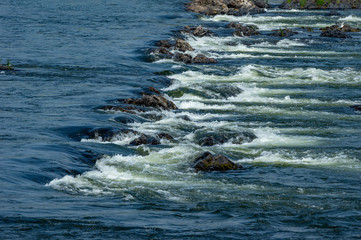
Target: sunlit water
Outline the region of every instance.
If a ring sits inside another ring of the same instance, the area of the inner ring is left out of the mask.
[[[343,11],[340,16],[325,16],[326,11],[314,11],[269,9],[265,14],[250,16],[221,16],[196,18],[183,10],[183,1],[168,2],[139,0],[128,4],[115,1],[91,1],[87,3],[51,0],[38,3],[4,1],[0,10],[1,56],[3,64],[8,57],[19,71],[1,73],[1,137],[2,143],[0,189],[1,224],[0,231],[2,239],[24,238],[31,239],[97,239],[108,238],[131,239],[253,239],[361,238],[361,199],[360,114],[348,106],[361,103],[361,33],[351,33],[351,39],[321,38],[319,28],[342,22],[361,28],[361,13],[357,11]],[[155,40],[171,38],[171,32],[187,25],[206,25],[216,36],[200,38],[186,37],[195,51],[217,59],[220,63],[213,65],[186,65],[167,60],[146,62],[146,49],[153,46]],[[98,111],[98,107],[118,98],[137,97],[148,85],[162,89],[180,110],[171,112],[140,113],[136,122],[124,124],[117,119],[131,116],[127,113]],[[79,132],[96,127],[130,128],[151,135],[163,132],[171,134],[175,140],[163,140],[160,146],[129,146],[136,134],[121,134],[108,142],[80,137]],[[193,160],[205,151],[224,154],[243,166],[246,170],[221,173],[196,173],[192,168]],[[257,137],[254,141],[241,144],[231,139],[223,144],[207,147],[199,146],[199,139],[207,134],[240,134],[252,131]],[[224,28],[231,21],[257,25],[263,35],[243,38],[232,36],[232,30]],[[300,32],[293,37],[284,39],[267,35],[271,30],[286,27]],[[169,69],[174,73],[167,78],[153,73]],[[225,95],[229,88],[244,90],[233,95]],[[308,33],[302,26],[314,28]],[[183,120],[186,114],[192,121]]]

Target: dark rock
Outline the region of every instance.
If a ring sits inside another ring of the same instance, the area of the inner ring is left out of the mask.
[[[14,71],[15,69],[13,67],[5,65],[0,65],[0,71]]]
[[[205,86],[204,88],[215,93],[217,98],[219,96],[222,98],[234,97],[243,92],[243,90],[236,86],[231,85],[227,84],[228,85],[222,84],[220,85],[213,85]]]
[[[116,111],[125,112],[131,114],[136,114],[136,111],[143,111],[145,110],[141,109],[131,106],[119,106],[108,105],[100,107],[100,110],[109,111]]]
[[[186,121],[191,121],[190,117],[186,115],[182,116],[180,118]]]
[[[323,31],[320,35],[322,37],[326,37],[343,38],[350,38],[352,37],[348,35],[344,32],[340,30],[327,30]]]
[[[272,35],[270,36],[283,37],[290,37],[296,34],[297,34],[299,33],[291,30],[292,29],[285,28],[283,29],[273,30],[273,33],[269,35]]]
[[[218,61],[213,58],[209,58],[202,54],[199,54],[191,60],[193,61],[191,62],[196,63],[205,63],[203,64],[218,63],[216,62]]]
[[[352,108],[356,111],[361,111],[361,105],[354,105],[349,107]]]
[[[177,53],[174,58],[175,61],[182,62],[186,64],[188,64],[192,63],[192,56],[188,54]]]
[[[174,138],[169,134],[165,133],[161,133],[156,136],[160,139],[173,140]]]
[[[267,2],[262,0],[252,0],[255,5],[260,8],[264,8],[268,7],[268,3],[267,5],[268,0]]]
[[[357,0],[333,0],[329,1],[309,0],[285,0],[281,5],[280,7],[286,9],[360,9],[361,7],[361,1]]]
[[[342,15],[338,12],[334,10],[333,10],[329,11],[329,12],[324,15],[326,16],[338,16]]]
[[[159,140],[144,134],[141,134],[141,136],[133,140],[130,144],[131,145],[144,145],[148,144],[153,145],[159,145],[160,143],[160,141]]]
[[[173,45],[169,42],[171,41],[165,40],[161,40],[155,43],[155,45],[159,47],[167,48],[171,48]]]
[[[197,27],[192,27],[186,26],[181,32],[183,33],[190,34],[197,37],[211,36],[212,34],[213,33],[206,29],[205,29],[200,25]]]
[[[209,152],[205,152],[199,157],[195,160],[195,162],[194,167],[197,172],[200,171],[210,172],[211,171],[221,171],[234,170],[243,169],[243,167],[239,165],[236,164],[223,155],[217,154],[219,155],[214,155]]]
[[[163,58],[171,58],[174,54],[167,49],[163,47],[160,48],[151,50],[153,51],[150,51],[154,54],[158,55],[162,55]]]
[[[226,131],[221,131],[219,132],[213,132],[207,133],[202,136],[196,135],[196,138],[200,138],[198,144],[202,146],[210,146],[223,144],[227,142],[230,142],[234,144],[242,144],[247,142],[251,142],[255,139],[257,138],[254,133],[248,131],[237,133]]]
[[[174,74],[174,72],[173,71],[165,70],[166,71],[157,72],[153,73],[157,75],[169,76]]]
[[[264,2],[261,0],[254,0],[256,1],[248,0],[193,0],[191,3],[187,4],[187,10],[193,12],[209,15],[225,14],[238,16],[247,14],[251,14],[264,12],[263,4],[260,2]]]
[[[188,51],[192,51],[194,50],[189,43],[188,44],[185,40],[179,39],[176,40],[175,48],[178,50],[183,52]]]
[[[153,87],[149,87],[148,90],[151,92],[155,93],[159,95],[161,95],[161,92],[157,89]]]
[[[133,134],[135,135],[139,133],[135,131],[128,129],[124,129],[118,130],[120,129],[106,128],[98,128],[91,130],[85,134],[89,140],[90,139],[99,140],[103,142],[107,142],[115,140],[120,137],[121,134]]]
[[[361,30],[361,29],[358,28],[354,28],[352,27],[348,24],[343,24],[340,26],[336,24],[337,25],[332,25],[328,27],[320,28],[320,30],[324,32],[327,31],[334,31],[351,32],[360,32]]]
[[[166,99],[165,97],[157,95],[142,95],[144,96],[140,99],[131,99],[133,98],[125,99],[120,99],[119,101],[124,103],[127,104],[154,108],[166,110],[174,110],[178,109],[176,105],[172,102]]]

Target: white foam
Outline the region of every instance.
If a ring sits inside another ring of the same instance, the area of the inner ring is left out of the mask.
[[[348,15],[350,16],[344,17],[339,19],[338,21],[354,22],[361,22],[361,17],[360,17],[353,15]]]

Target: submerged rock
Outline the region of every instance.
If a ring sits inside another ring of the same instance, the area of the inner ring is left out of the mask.
[[[352,108],[356,111],[361,111],[361,105],[354,105],[349,107]]]
[[[328,1],[322,0],[285,0],[281,5],[280,7],[286,9],[354,9],[358,8],[357,9],[361,8],[361,1],[357,0],[326,0]]]
[[[190,34],[197,37],[211,36],[212,34],[212,32],[204,28],[200,25],[196,27],[192,27],[186,26],[182,31],[181,29],[181,33],[186,34]]]
[[[212,92],[214,92],[217,97],[219,96],[222,98],[234,97],[243,92],[243,90],[236,86],[227,84],[221,84],[219,85],[213,85],[205,86],[204,89],[206,89]]]
[[[199,138],[200,138],[199,142],[199,145],[204,146],[210,146],[223,144],[227,142],[235,144],[242,144],[247,142],[251,142],[258,137],[253,133],[248,131],[244,131],[246,132],[235,133],[229,132],[215,132],[207,133],[202,136],[195,136]]]
[[[196,159],[194,163],[194,167],[197,172],[200,171],[210,172],[211,171],[223,171],[234,170],[243,169],[243,167],[239,165],[236,164],[223,155],[218,154],[214,155],[209,152],[206,152]]]
[[[298,34],[298,32],[294,31],[290,30],[292,29],[285,28],[284,29],[272,30],[273,32],[274,33],[270,34],[271,36],[282,37],[290,37],[296,34]]]
[[[329,12],[324,15],[326,16],[338,16],[342,15],[338,12],[334,10],[333,10],[329,11]]]
[[[97,128],[89,131],[84,134],[88,139],[92,139],[97,140],[104,142],[108,142],[113,141],[120,137],[121,134],[134,134],[134,135],[138,134],[138,132],[133,130],[127,129],[123,129],[105,128]]]
[[[169,134],[165,133],[161,133],[156,136],[160,139],[173,140],[174,138]]]
[[[1,65],[0,63],[0,71],[14,71],[16,70],[12,67],[7,65]]]
[[[193,12],[208,15],[212,15],[223,14],[240,16],[240,15],[260,13],[264,12],[264,9],[266,5],[263,0],[254,0],[256,1],[248,0],[193,0],[191,3],[187,4],[187,10]]]
[[[141,136],[137,138],[130,142],[130,145],[144,145],[148,144],[153,145],[159,145],[160,143],[161,142],[157,139],[153,137],[149,136],[145,134],[141,134]]]

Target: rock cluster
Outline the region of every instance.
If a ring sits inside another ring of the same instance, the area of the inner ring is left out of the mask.
[[[208,15],[212,15],[223,14],[239,16],[248,14],[252,14],[263,13],[264,9],[267,5],[264,1],[260,0],[254,0],[256,1],[248,0],[193,0],[191,3],[187,4],[187,10],[193,12]]]
[[[292,29],[285,28],[284,29],[272,30],[274,32],[270,34],[271,36],[282,37],[290,37],[296,34],[298,34],[298,32],[294,31],[290,30]]]
[[[286,0],[282,3],[281,8],[288,9],[360,9],[361,7],[361,1],[357,0],[305,0]]]
[[[333,25],[328,27],[322,28],[320,29],[322,32],[320,36],[325,37],[345,38],[350,38],[352,37],[345,33],[348,32],[360,32],[361,30],[361,29],[352,27],[348,24],[344,24],[341,26],[337,25]]]
[[[237,30],[232,34],[240,37],[247,36],[260,35],[259,31],[257,26],[249,25],[243,25],[239,23],[232,22],[226,26],[229,28],[233,28]]]
[[[196,27],[192,27],[188,26],[184,27],[184,29],[180,31],[183,34],[188,34],[192,35],[196,37],[200,37],[211,36],[212,34],[212,32],[207,29],[204,28],[200,25]]]
[[[200,171],[210,172],[211,171],[221,171],[236,170],[243,169],[243,167],[239,165],[236,164],[229,159],[225,156],[220,154],[214,155],[209,152],[205,152],[199,157],[195,159],[194,163],[194,167],[197,172]]]

